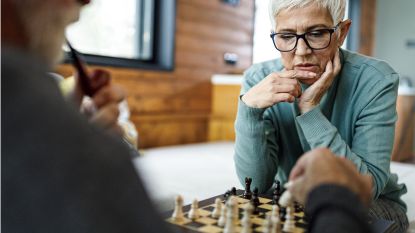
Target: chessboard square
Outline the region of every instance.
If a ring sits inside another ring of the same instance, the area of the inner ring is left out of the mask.
[[[256,217],[255,217],[251,219],[251,221],[253,224],[262,225],[264,221],[264,219]]]
[[[239,197],[236,197],[237,202],[243,204],[249,202],[250,200],[244,198],[237,196]]]
[[[304,212],[298,212],[294,213],[294,216],[302,218],[304,218]]]
[[[268,210],[272,210],[272,205],[268,204],[263,204],[261,205],[260,205],[257,207]]]
[[[261,204],[266,204],[272,202],[272,200],[265,198],[259,197],[259,200]]]
[[[212,225],[216,223],[218,221],[212,218],[207,217],[203,217],[201,218],[200,218],[196,220],[197,222],[202,223],[206,225]]]
[[[203,209],[199,209],[199,214],[201,217],[210,216],[211,215],[211,211],[208,211]]]
[[[260,227],[261,225],[253,223],[252,224],[252,228],[254,229]]]
[[[182,220],[178,221],[177,221],[172,218],[170,218],[166,219],[167,222],[178,225],[184,225],[190,222],[191,222],[191,220],[187,218],[183,218]]]
[[[208,211],[211,212],[213,211],[215,207],[213,206],[206,206],[208,207],[204,207],[203,209]]]
[[[257,208],[257,209],[259,213],[260,214],[264,214],[270,211],[269,209],[259,208]]]
[[[198,231],[206,233],[218,233],[222,232],[222,228],[212,225],[207,225],[202,227],[201,227],[197,229]]]
[[[254,232],[264,232],[264,230],[262,226],[257,227],[253,228],[254,230]]]
[[[191,221],[191,222],[184,224],[183,225],[183,226],[197,228],[204,226],[206,226],[202,223],[200,223],[195,221]]]

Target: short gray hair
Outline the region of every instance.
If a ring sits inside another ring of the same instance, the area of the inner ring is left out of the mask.
[[[332,17],[334,23],[336,24],[342,21],[345,15],[346,0],[269,0],[269,14],[271,22],[273,29],[275,29],[276,25],[275,19],[278,14],[282,10],[289,10],[291,9],[305,7],[313,3],[317,3],[321,7],[328,9]]]

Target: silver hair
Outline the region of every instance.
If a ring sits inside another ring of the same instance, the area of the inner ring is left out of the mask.
[[[321,7],[328,9],[332,17],[334,24],[336,24],[342,21],[345,15],[346,0],[269,0],[269,14],[272,26],[275,31],[276,25],[276,17],[280,11],[285,9],[289,10],[291,9],[305,7],[313,3],[317,3]]]

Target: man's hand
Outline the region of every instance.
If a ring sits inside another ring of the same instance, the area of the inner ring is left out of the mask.
[[[318,186],[324,184],[332,184],[344,186],[359,196],[363,203],[368,204],[371,197],[372,177],[368,175],[360,175],[354,164],[349,160],[345,158],[335,156],[329,149],[318,148],[320,149],[315,149],[303,155],[297,162],[290,174],[289,178],[290,182],[288,186],[289,190],[297,201],[304,204],[309,193]]]
[[[308,79],[315,78],[316,74],[312,72],[302,71],[296,71],[294,70],[286,71],[285,70],[280,72],[275,72],[270,74],[246,93],[242,96],[242,100],[247,106],[255,108],[266,108],[276,104],[280,102],[293,102],[297,98],[301,96],[301,87],[296,79]]]
[[[298,101],[298,105],[301,112],[303,114],[309,111],[319,104],[323,96],[332,84],[334,79],[340,71],[341,67],[339,52],[339,50],[335,53],[334,61],[329,61],[327,64],[324,72],[319,79],[303,92],[301,96]]]
[[[114,84],[110,81],[110,76],[109,72],[102,70],[93,70],[90,81],[93,90],[92,103],[85,102],[80,106],[81,112],[82,112],[89,117],[91,123],[98,125],[104,129],[115,133],[123,136],[123,132],[121,128],[118,124],[119,109],[118,105],[121,101],[125,99],[125,93],[123,89],[119,86]],[[75,77],[76,81],[76,87],[73,93],[79,93],[76,95],[84,96],[82,89],[78,81],[78,77]]]
[[[97,91],[94,95],[92,99],[94,103],[97,110],[90,118],[91,122],[100,126],[105,129],[113,132],[117,134],[122,136],[123,132],[122,128],[118,125],[119,109],[119,104],[125,97],[125,93],[123,89],[119,86],[112,84],[108,84]]]

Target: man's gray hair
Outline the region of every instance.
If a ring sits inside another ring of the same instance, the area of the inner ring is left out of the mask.
[[[344,17],[345,13],[346,4],[346,0],[269,0],[269,14],[273,30],[275,30],[277,22],[276,21],[276,17],[280,12],[282,10],[288,10],[292,9],[305,7],[314,3],[318,4],[322,8],[328,9],[332,17],[334,25],[342,21]]]

